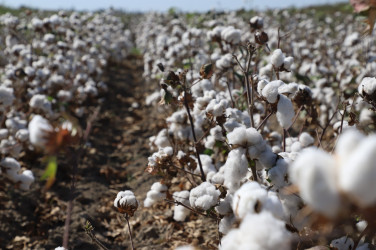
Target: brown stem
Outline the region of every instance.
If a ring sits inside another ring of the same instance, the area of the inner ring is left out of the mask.
[[[274,112],[270,112],[263,120],[263,121],[258,125],[257,130],[260,130],[267,121],[271,116],[272,114],[273,116]]]
[[[132,250],[136,249],[134,247],[134,245],[132,235],[131,229],[129,221],[128,214],[125,214],[124,218],[126,219],[128,227],[128,230],[131,242]]]
[[[196,155],[199,165],[201,175],[201,179],[204,183],[206,180],[206,178],[204,173],[203,168],[198,150],[197,144],[197,140],[194,127],[193,120],[191,115],[187,98],[187,91],[185,87],[184,88],[184,105],[186,109],[190,123],[191,128],[194,141],[194,146]]]
[[[94,121],[99,113],[100,107],[97,107],[93,114],[88,118],[87,124],[80,147],[77,153],[78,154],[73,154],[74,160],[70,190],[70,196],[67,207],[66,212],[66,217],[64,226],[63,241],[63,247],[68,250],[69,236],[69,230],[71,218],[72,216],[73,202],[75,194],[75,189],[76,179],[79,161],[80,160],[84,150],[84,146],[86,143],[88,139],[89,135],[91,131],[93,121]]]

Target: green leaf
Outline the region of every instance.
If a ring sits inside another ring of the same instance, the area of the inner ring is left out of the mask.
[[[55,178],[57,170],[57,161],[56,156],[50,156],[48,159],[48,163],[46,169],[41,178],[41,180],[52,179],[50,178]]]
[[[215,152],[213,150],[206,148],[208,149],[205,149],[203,153],[210,156]]]

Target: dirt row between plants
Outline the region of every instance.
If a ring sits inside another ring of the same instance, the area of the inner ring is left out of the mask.
[[[83,226],[88,220],[94,228],[93,233],[108,249],[129,249],[130,244],[126,222],[113,206],[113,201],[119,191],[130,189],[134,191],[140,203],[140,207],[131,221],[136,249],[166,249],[190,243],[207,248],[216,248],[212,243],[216,241],[215,223],[207,223],[206,218],[198,218],[191,214],[191,220],[182,223],[173,222],[171,204],[160,204],[148,209],[142,207],[142,202],[152,183],[159,179],[144,172],[147,162],[147,158],[152,153],[149,148],[149,137],[156,134],[165,124],[165,113],[157,111],[158,107],[145,105],[145,99],[157,85],[146,82],[142,79],[142,60],[137,57],[129,57],[126,62],[108,65],[105,80],[108,84],[109,89],[101,106],[100,111],[94,122],[88,142],[78,168],[75,198],[73,205],[70,233],[69,249],[98,249],[86,233]],[[13,184],[3,179],[0,188],[0,249],[52,249],[62,245],[66,209],[70,195],[70,180],[76,152],[72,151],[59,157],[59,167],[55,184],[46,192],[42,191],[44,183],[38,180],[28,192],[19,191]],[[38,179],[43,172],[44,166],[42,155],[30,154],[21,158],[22,166],[32,169]]]

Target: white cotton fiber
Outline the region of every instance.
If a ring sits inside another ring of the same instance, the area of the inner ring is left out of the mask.
[[[358,88],[359,93],[363,95],[364,93],[370,95],[371,95],[375,92],[376,88],[376,78],[374,77],[365,77],[359,85]]]
[[[268,102],[271,103],[275,103],[277,100],[279,94],[278,89],[281,86],[285,84],[282,81],[278,80],[270,82],[263,88],[261,93],[263,97],[265,97]]]
[[[285,57],[282,51],[280,50],[282,49],[278,49],[274,50],[272,55],[271,58],[271,63],[277,68],[281,67],[283,65]]]
[[[342,250],[352,249],[354,246],[354,241],[350,238],[347,236],[343,236],[343,237],[336,239],[332,240],[330,244],[331,247],[341,250],[344,249]]]
[[[372,135],[362,140],[343,163],[339,170],[339,184],[342,190],[345,191],[363,206],[370,206],[376,204],[376,192],[371,191],[376,189],[376,150],[376,135]]]
[[[248,171],[248,161],[245,154],[246,150],[247,149],[242,148],[238,148],[231,150],[230,153],[229,152],[224,168],[224,185],[231,191],[232,191],[236,190],[239,186],[241,181],[245,178]]]
[[[233,131],[227,134],[228,143],[231,145],[240,145],[245,147],[247,143],[247,132],[245,127],[241,126],[240,127],[236,127]]]
[[[245,249],[254,249],[273,250],[277,249],[282,250],[290,250],[291,234],[286,230],[285,223],[282,221],[277,219],[268,212],[263,212],[259,214],[248,214],[243,220],[239,228],[230,230],[227,235],[223,237],[219,249],[222,250]]]
[[[306,147],[312,145],[313,145],[314,141],[314,139],[311,135],[306,132],[303,132],[299,137],[299,142],[301,143],[302,147]]]
[[[233,224],[236,220],[235,216],[231,215],[227,215],[222,218],[218,226],[218,230],[223,234],[227,234],[230,230]]]
[[[191,190],[189,200],[192,207],[204,210],[208,210],[209,209],[217,204],[220,193],[220,191],[216,189],[214,185],[205,181],[198,186],[194,188]]]
[[[54,131],[53,130],[53,128],[48,121],[39,115],[35,115],[30,122],[28,126],[29,134],[30,138],[29,138],[31,143],[35,146],[42,148],[44,148],[47,141],[48,132]]]
[[[337,156],[337,158],[340,164],[346,163],[349,157],[354,150],[365,137],[362,133],[355,129],[350,129],[346,131],[340,136],[336,145],[335,151]]]
[[[339,192],[336,185],[336,163],[333,157],[324,151],[314,148],[308,148],[303,150],[297,158],[289,168],[289,176],[291,181],[299,187],[301,198],[315,210],[329,217],[335,216],[340,206]]]
[[[280,96],[280,100],[279,98],[277,109],[277,114],[276,112],[277,119],[280,125],[285,129],[289,128],[292,124],[295,114],[291,100],[286,97],[287,96],[281,95]]]
[[[147,194],[144,204],[145,207],[149,207],[155,203],[162,200],[166,198],[166,193],[167,189],[168,189],[166,185],[160,183],[160,182],[156,182],[151,186],[151,190],[147,192]]]
[[[248,182],[242,185],[241,188],[236,191],[233,197],[232,208],[236,217],[239,218],[244,218],[247,214],[252,213],[258,213],[265,210],[270,212],[277,217],[281,217],[283,213],[282,205],[277,197],[269,198],[267,190],[259,185],[257,182],[251,181],[253,182]]]
[[[191,211],[188,209],[181,205],[176,205],[174,208],[174,217],[173,217],[175,221],[184,221]],[[173,197],[175,200],[180,202],[187,206],[191,205],[190,204],[189,201],[189,195],[190,195],[189,191],[185,190],[184,191],[176,192],[173,193]]]

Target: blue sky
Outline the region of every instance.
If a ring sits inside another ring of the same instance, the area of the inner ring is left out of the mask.
[[[268,8],[283,8],[293,6],[299,7],[312,5],[315,4],[323,4],[343,2],[345,0],[0,0],[2,4],[13,7],[17,7],[21,5],[45,9],[64,9],[87,10],[96,10],[102,8],[112,7],[130,11],[148,11],[152,10],[157,11],[165,11],[171,7],[176,7],[184,11],[205,11],[213,9],[222,10],[230,10],[242,8],[251,9],[256,9],[260,10]]]

